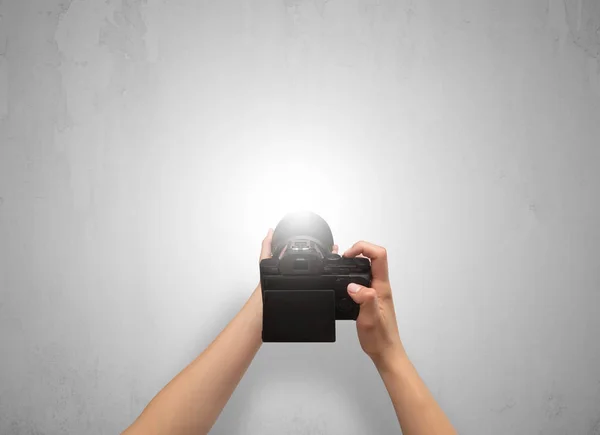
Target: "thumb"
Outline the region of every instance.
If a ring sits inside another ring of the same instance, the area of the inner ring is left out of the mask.
[[[348,293],[355,302],[360,305],[360,311],[359,316],[363,322],[365,321],[373,325],[379,315],[378,298],[375,289],[367,287],[365,287],[355,283],[350,283],[347,288]]]

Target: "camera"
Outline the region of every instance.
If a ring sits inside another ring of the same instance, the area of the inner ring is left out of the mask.
[[[260,275],[263,305],[262,342],[336,342],[336,320],[357,320],[360,308],[350,297],[347,292],[348,283],[356,283],[370,288],[371,282],[371,268],[370,259],[361,257],[346,258],[332,252],[334,242],[330,227],[323,218],[313,212],[298,212],[288,214],[279,222],[274,231],[271,246],[272,257],[260,261]]]

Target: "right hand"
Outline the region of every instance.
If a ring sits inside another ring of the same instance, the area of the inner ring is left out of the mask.
[[[358,241],[342,255],[349,258],[363,256],[370,259],[371,263],[372,281],[370,288],[351,283],[348,287],[348,293],[353,300],[360,305],[360,312],[356,322],[359,341],[364,352],[372,359],[376,366],[380,367],[396,357],[406,355],[399,335],[388,272],[387,253],[385,248],[363,241]]]

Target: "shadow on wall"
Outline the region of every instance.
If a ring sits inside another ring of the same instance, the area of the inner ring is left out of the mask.
[[[310,433],[317,435],[339,432],[334,429],[339,418],[325,408],[321,410],[324,429],[319,423],[301,422],[293,404],[280,403],[287,397],[295,404],[301,394],[308,405],[317,402],[324,389],[343,401],[338,408],[353,414],[345,421],[339,422],[356,428],[356,433],[363,433],[360,428],[367,428],[372,433],[398,432],[399,428],[391,402],[377,371],[368,357],[363,353],[356,336],[355,323],[337,321],[337,343],[274,343],[264,344],[259,352],[210,433],[215,435],[224,434],[230,435],[250,433],[247,425],[259,391],[277,392],[277,397],[267,399],[275,406],[269,414],[272,421],[260,422],[267,427],[276,427],[286,421],[311,426]],[[219,333],[216,329],[211,332],[214,338]],[[294,391],[294,386],[303,387],[300,391]],[[228,320],[236,314],[231,312]],[[261,394],[261,401],[265,400]]]

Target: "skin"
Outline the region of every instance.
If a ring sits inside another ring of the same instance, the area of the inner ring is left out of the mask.
[[[371,259],[372,277],[371,289],[353,284],[348,285],[348,292],[354,301],[361,305],[357,324],[357,332],[362,349],[371,359],[379,372],[392,401],[403,435],[456,435],[455,430],[408,358],[400,337],[397,325],[388,270],[387,252],[385,248],[367,242],[361,241],[355,244],[342,255],[346,257],[364,256]]]
[[[261,346],[262,318],[262,303],[260,283],[241,310],[207,348],[157,394],[123,435],[203,435],[209,432]],[[388,274],[387,251],[381,247],[362,241],[355,244],[342,255],[346,257],[364,256],[370,258],[372,267],[372,288],[349,284],[348,293],[354,301],[361,305],[360,313],[356,323],[360,344],[365,353],[370,357],[381,376],[392,401],[403,433],[407,435],[450,435],[456,432],[409,360],[399,335]],[[269,258],[273,231],[271,228],[262,243],[260,259]],[[332,252],[337,253],[337,245]]]

